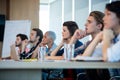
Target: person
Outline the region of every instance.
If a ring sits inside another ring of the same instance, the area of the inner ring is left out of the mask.
[[[103,31],[104,32],[101,32],[98,34],[90,45],[91,46],[92,46],[92,47],[90,47],[89,47],[88,51],[92,53],[94,49],[101,40],[102,42],[103,40],[103,45],[100,47],[102,47],[102,51],[103,55],[102,53],[103,59],[104,61],[108,61],[113,62],[120,61],[120,56],[119,58],[120,54],[119,50],[120,46],[119,47],[120,43],[120,9],[119,11],[120,5],[120,1],[116,1],[111,3],[106,4],[105,15],[104,19],[103,17],[105,27]],[[110,72],[110,76],[112,77],[120,75],[120,70],[118,69],[111,69],[109,70]],[[95,47],[93,48],[91,48],[93,47]]]
[[[51,56],[46,57],[46,59],[60,60],[65,58],[64,57],[64,55],[63,57],[64,51],[64,45],[63,47],[64,43],[68,43],[67,44],[71,41],[70,40],[74,33],[78,28],[78,26],[76,22],[72,21],[67,21],[63,23],[63,27],[62,36],[63,38],[61,42],[57,47],[56,49],[51,52]],[[69,69],[70,70],[63,70],[63,75],[66,79],[67,78],[69,74],[69,77],[72,77],[70,78],[75,77],[73,75],[69,73],[70,74],[66,73],[69,71],[73,71],[72,72],[74,75],[74,71]],[[75,48],[78,48],[76,47],[83,45],[81,44],[83,43],[78,40],[76,40],[75,44]]]
[[[105,15],[104,19],[102,20],[104,20],[105,30],[104,29],[102,37],[103,39],[103,44],[102,48],[103,52],[103,60],[106,61],[112,62],[116,62],[120,61],[120,50],[119,52],[120,46],[120,1],[116,1],[111,3],[106,4]],[[118,76],[120,75],[120,69],[110,69],[110,71],[111,77]]]
[[[87,43],[83,43],[85,44],[75,49],[75,57],[82,54],[82,56],[90,56],[88,55],[89,51],[88,53],[84,52],[87,47],[90,43],[96,36],[98,33],[102,31],[104,26],[103,21],[104,13],[103,13],[99,11],[92,11],[89,15],[87,21],[85,25],[85,30],[76,30],[76,31],[71,40],[70,43],[74,43],[77,39],[81,39],[89,35],[91,35],[92,39],[91,40],[86,42]],[[102,56],[102,55],[99,51],[98,56]],[[82,53],[79,52],[80,50],[81,52]]]
[[[47,55],[45,56],[50,56],[52,51],[57,47],[57,46],[54,41],[55,41],[56,37],[56,34],[52,31],[47,31],[44,35],[42,41],[39,45],[39,47],[43,46],[47,47],[46,53]],[[50,78],[57,78],[59,75],[59,73],[58,74],[56,73],[61,71],[60,69],[43,69],[42,72],[42,80],[46,80]]]
[[[104,15],[105,14],[99,11],[92,11],[89,15],[87,21],[88,22],[84,25],[86,26],[85,31],[81,30],[76,30],[76,31],[70,42],[70,43],[74,43],[77,39],[81,39],[89,35],[91,35],[92,39],[83,44],[83,46],[81,46],[76,49],[75,50],[75,57],[78,56],[91,56],[98,57],[102,57],[102,55],[101,51],[100,52],[98,51],[97,50],[101,50],[103,49],[100,47],[98,47],[102,44],[98,44],[100,45],[96,48],[98,49],[95,51],[93,51],[93,54],[87,51],[87,47],[89,47],[89,46],[96,36],[98,34],[103,30],[104,26],[103,19]],[[94,80],[99,80],[98,77],[103,73],[98,73],[100,74],[96,73],[99,72],[103,71],[101,72],[106,73],[108,74],[108,70],[91,69],[90,71],[90,69],[88,70],[79,69],[79,71],[77,68],[76,73],[78,74],[83,73],[90,74],[90,79],[91,77],[91,76],[95,78],[91,78]],[[88,75],[86,76],[85,74],[84,78],[82,74],[81,78],[79,75],[79,78],[83,80],[88,78],[89,77]],[[104,76],[108,78],[110,76]],[[82,53],[79,53],[80,50]],[[97,76],[92,76],[94,75],[95,75]],[[103,76],[102,80],[104,78]],[[91,47],[92,49],[92,46]],[[92,72],[92,75],[91,74]]]
[[[78,28],[78,26],[76,22],[72,21],[67,21],[63,23],[63,27],[62,36],[63,38],[61,42],[57,47],[58,48],[54,49],[51,53],[51,56],[45,58],[48,59],[53,59],[54,60],[55,59],[60,60],[65,58],[63,57],[64,49],[63,47],[64,43],[68,43],[67,44],[71,41],[70,40],[74,33]],[[78,48],[76,47],[83,45],[81,44],[83,43],[78,40],[76,40],[75,44],[75,48]]]
[[[10,46],[10,52],[13,53],[18,54],[18,58],[20,54],[20,53],[24,51],[27,52],[30,50],[26,47],[28,46],[23,44],[25,43],[28,44],[28,39],[27,35],[23,34],[19,33],[21,34],[17,34],[16,37],[15,43]],[[9,57],[1,58],[4,59],[12,59],[12,57],[10,55]],[[17,47],[17,52],[16,50]],[[24,49],[23,47],[24,45]]]
[[[42,40],[40,44],[39,42],[39,47],[42,46],[46,46],[47,48],[46,53],[49,57],[51,53],[57,46],[54,41],[55,41],[56,37],[56,34],[52,31],[47,31],[44,35]],[[34,57],[32,56],[37,56],[37,53],[35,53],[31,56]]]
[[[37,56],[38,55],[34,56],[33,57],[33,53],[38,53],[38,47],[37,47],[42,40],[43,36],[43,32],[38,28],[33,28],[30,34],[30,41],[28,42],[30,42],[32,47],[31,47],[29,52],[26,53],[25,51],[21,52],[20,55],[20,59],[25,59],[36,58]],[[23,48],[24,48],[24,47],[23,46]]]

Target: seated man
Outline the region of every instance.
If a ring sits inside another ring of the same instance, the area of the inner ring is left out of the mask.
[[[42,41],[39,45],[40,46],[46,46],[47,48],[46,52],[47,56],[50,56],[52,51],[58,46],[54,43],[54,42],[56,38],[56,36],[54,32],[52,31],[47,31],[44,35]],[[62,71],[60,69],[56,70],[58,69],[51,69],[53,70],[49,69],[44,69],[42,75],[43,79],[41,80],[47,80],[48,76],[50,78],[54,78],[59,77],[59,73]],[[35,57],[35,54],[34,55]]]
[[[27,35],[24,34],[18,34],[16,35],[16,40],[15,43],[10,46],[10,48],[11,50],[10,50],[10,54],[17,54],[17,55],[20,55],[21,52],[25,51],[25,52],[28,52],[29,50],[26,46],[27,46],[28,43],[28,38]],[[12,56],[6,57],[1,59],[15,59],[15,60],[18,60],[17,58],[13,58]],[[23,46],[24,46],[24,49],[23,49]],[[17,51],[16,51],[16,48],[17,48]],[[24,44],[26,44],[25,46]],[[17,47],[18,47],[18,48]],[[19,56],[18,56],[19,57]]]
[[[25,51],[21,52],[20,55],[20,59],[25,59],[36,58],[37,56],[38,55],[35,56],[32,54],[37,53],[38,53],[38,48],[39,50],[38,46],[40,42],[41,42],[43,37],[43,33],[40,29],[36,28],[33,28],[30,35],[30,41],[28,42],[30,42],[32,46],[29,52],[26,53]],[[23,48],[24,50],[24,47]]]
[[[56,38],[56,37],[55,33],[51,31],[47,31],[44,35],[42,41],[39,45],[40,46],[46,46],[47,48],[47,52],[46,50],[48,57],[50,54],[57,46],[54,42]],[[34,53],[33,56],[37,56],[37,53]]]

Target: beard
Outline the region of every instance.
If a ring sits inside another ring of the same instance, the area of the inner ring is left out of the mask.
[[[15,42],[15,46],[18,47],[22,45],[22,43],[17,44],[17,42]]]
[[[28,42],[33,43],[35,42],[30,40],[30,41]]]

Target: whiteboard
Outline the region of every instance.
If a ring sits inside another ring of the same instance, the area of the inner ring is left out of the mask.
[[[29,20],[9,20],[11,21],[6,21],[5,24],[4,38],[3,42],[2,57],[5,57],[10,56],[10,44],[11,46],[14,42],[15,44],[16,36],[16,35],[20,33],[25,34],[29,37],[30,33],[31,25],[31,21]]]

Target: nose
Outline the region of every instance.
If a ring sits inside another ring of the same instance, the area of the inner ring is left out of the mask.
[[[87,23],[85,23],[84,26],[87,27]]]
[[[105,15],[103,18],[103,21],[105,21]]]

